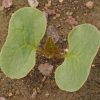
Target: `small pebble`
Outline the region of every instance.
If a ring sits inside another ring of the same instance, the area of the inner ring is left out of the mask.
[[[87,8],[92,9],[94,6],[94,2],[93,1],[89,1],[85,4]]]
[[[56,19],[60,17],[60,14],[58,13],[52,18],[55,19]]]
[[[56,18],[60,17],[60,14],[58,12],[56,15]]]
[[[60,40],[58,39],[60,39],[59,32],[55,26],[51,25],[49,25],[47,29],[47,35],[48,37],[52,37],[52,38],[55,44],[56,43]]]
[[[68,39],[64,38],[63,41],[66,41]]]
[[[49,97],[50,95],[47,91],[45,94],[45,97]]]
[[[92,64],[91,67],[94,68],[96,67],[95,64]]]
[[[11,93],[9,93],[8,96],[10,97],[14,94]]]
[[[48,7],[52,6],[51,5],[51,0],[48,0]]]
[[[44,8],[47,9],[50,7],[52,2],[50,1],[52,0],[48,0],[48,3],[46,3]]]
[[[47,63],[43,64],[40,64],[38,68],[39,71],[45,76],[50,76],[53,70],[53,66],[51,64]]]
[[[68,49],[63,50],[66,52],[68,52]]]
[[[61,3],[65,0],[59,0],[60,4]]]
[[[20,91],[18,90],[16,90],[15,94],[18,95],[20,94]]]
[[[54,16],[53,19],[54,20],[57,18]]]
[[[37,87],[37,92],[40,93],[41,93],[41,91],[39,87]]]
[[[84,13],[84,16],[87,16],[87,13]]]
[[[37,91],[34,87],[33,92],[31,98],[34,99],[35,99],[37,95]]]
[[[64,21],[72,27],[77,25],[78,23],[78,21],[76,20],[77,19],[72,16],[68,16],[68,18]]]
[[[66,15],[70,16],[74,13],[69,11],[68,11],[67,10]]]
[[[29,6],[33,7],[37,7],[39,4],[40,3],[36,0],[28,0],[28,2]]]
[[[47,9],[45,12],[49,15],[47,16],[51,16],[56,15],[56,14],[55,10],[51,9]]]
[[[13,5],[12,0],[3,0],[2,5],[3,8],[9,8]]]

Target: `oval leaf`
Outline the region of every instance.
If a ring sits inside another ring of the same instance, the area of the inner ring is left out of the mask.
[[[98,50],[100,46],[100,33],[94,26],[87,24],[83,24],[81,25],[80,25],[74,28],[69,35],[68,40],[69,46],[69,50],[62,65],[59,66],[56,71],[55,76],[56,82],[60,89],[67,91],[73,92],[79,90],[77,89],[81,88],[84,83],[87,79],[90,71],[91,65],[95,56],[96,56]]]
[[[35,8],[28,7],[24,7],[14,13],[11,18],[9,25],[9,29],[7,38],[5,43],[1,51],[0,58],[0,65],[3,72],[9,77],[14,79],[18,79],[23,77],[27,75],[29,72],[34,66],[35,62],[35,58],[36,50],[38,46],[40,41],[45,33],[46,27],[46,20],[45,16],[42,12]]]

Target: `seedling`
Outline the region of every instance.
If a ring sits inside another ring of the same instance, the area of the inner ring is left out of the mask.
[[[17,11],[12,15],[9,25],[8,35],[5,43],[1,51],[0,58],[0,65],[3,72],[9,77],[13,79],[18,79],[26,76],[34,66],[35,64],[35,62],[36,50],[38,46],[40,41],[44,35],[45,34],[46,26],[46,18],[44,14],[40,11],[38,9],[29,7],[25,7]]]
[[[40,41],[43,37],[45,33],[47,24],[45,15],[40,11],[38,9],[29,7],[24,7],[26,8],[22,8],[14,13],[11,18],[9,25],[8,35],[5,43],[1,51],[0,56],[0,65],[2,70],[6,75],[7,76],[13,79],[19,79],[26,76],[31,70],[34,67],[36,58],[36,51],[39,45]],[[72,92],[76,91],[80,89],[87,79],[90,72],[92,62],[93,62],[94,57],[95,57],[100,46],[100,33],[95,26],[88,24],[83,24],[75,27],[69,34],[68,39],[68,43],[69,47],[68,49],[68,53],[65,54],[65,58],[63,63],[59,66],[57,68],[55,72],[55,79],[57,84],[60,89],[67,91]],[[45,54],[45,55],[50,57],[54,56],[55,53],[59,54],[60,51],[59,51],[57,46],[53,44],[53,42],[51,38],[50,37],[45,45],[44,51],[46,51]],[[53,49],[51,48],[55,48],[55,52]]]

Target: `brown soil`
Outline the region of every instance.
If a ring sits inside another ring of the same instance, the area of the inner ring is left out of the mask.
[[[37,67],[39,64],[39,63],[47,61],[55,65],[60,63],[59,60],[54,61],[46,59],[40,55],[37,56],[37,64],[36,63],[34,74],[32,70],[25,78],[18,80],[12,80],[8,78],[0,71],[0,97],[5,97],[6,99],[7,100],[47,100],[45,99],[52,100],[100,100],[100,49],[94,61],[95,67],[92,67],[90,74],[87,81],[84,85],[79,91],[72,93],[61,91],[57,86],[55,82],[54,77],[53,75],[46,80],[40,92],[35,99],[33,98],[32,97],[32,93],[33,95],[34,88],[38,87],[41,83],[41,81],[43,77],[39,71],[38,72]],[[53,17],[55,16],[50,16],[48,20],[48,24],[51,25],[55,25],[58,30],[59,30],[61,38],[61,41],[63,41],[63,36],[67,35],[67,34],[71,28],[65,21],[68,17],[69,13],[67,12],[71,12],[73,17],[77,20],[79,24],[84,23],[90,23],[98,27],[99,30],[100,28],[100,0],[93,0],[94,4],[94,8],[92,9],[87,9],[89,8],[85,7],[85,3],[90,0],[64,0],[64,2],[62,4],[57,1],[59,0],[52,0],[52,5],[50,8],[56,11],[56,13],[60,13],[60,17],[56,18]],[[27,6],[28,6],[27,0],[13,0],[14,2],[14,4],[12,8],[8,11],[0,11],[0,50],[3,45],[5,41],[7,34],[9,20],[13,12],[22,7]],[[39,9],[42,10],[43,10],[44,6],[47,2],[47,0],[38,0],[40,4],[39,5]],[[66,44],[62,46],[65,48]],[[3,0],[0,0],[0,4],[1,6],[1,1]]]

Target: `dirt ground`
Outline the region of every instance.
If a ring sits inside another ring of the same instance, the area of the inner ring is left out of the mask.
[[[95,59],[93,64],[96,66],[92,67],[90,74],[87,81],[84,85],[79,91],[72,93],[61,91],[57,86],[55,82],[54,77],[53,75],[46,80],[40,92],[36,97],[35,99],[33,98],[34,88],[38,87],[41,83],[41,81],[43,77],[39,72],[37,69],[39,63],[44,62],[48,59],[46,59],[41,56],[38,55],[37,59],[37,63],[35,67],[35,71],[34,72],[32,71],[24,78],[17,80],[12,80],[8,78],[0,71],[0,97],[2,97],[6,98],[6,100],[47,100],[100,100],[100,49]],[[78,23],[78,24],[85,23],[89,23],[95,25],[100,31],[100,0],[92,0],[94,3],[94,7],[91,9],[87,8],[85,5],[88,0],[64,0],[62,4],[58,2],[60,0],[52,0],[52,4],[50,8],[51,9],[55,10],[56,14],[57,13],[61,15],[55,18],[55,15],[49,17],[48,21],[48,25],[55,25],[56,27],[59,31],[62,39],[61,41],[63,41],[63,36],[67,35],[69,31],[71,28],[66,21],[69,15],[76,19]],[[7,35],[8,27],[9,20],[13,12],[20,8],[27,6],[28,6],[27,0],[12,0],[14,1],[13,6],[9,11],[3,10],[5,11],[0,11],[0,50],[3,45],[5,41]],[[41,10],[45,9],[44,8],[44,6],[47,2],[47,0],[38,0],[39,2],[40,3],[38,8]],[[52,60],[50,60],[50,62],[55,64],[60,62],[58,61],[52,62]],[[0,4],[1,6],[1,1],[3,0],[0,0]]]

